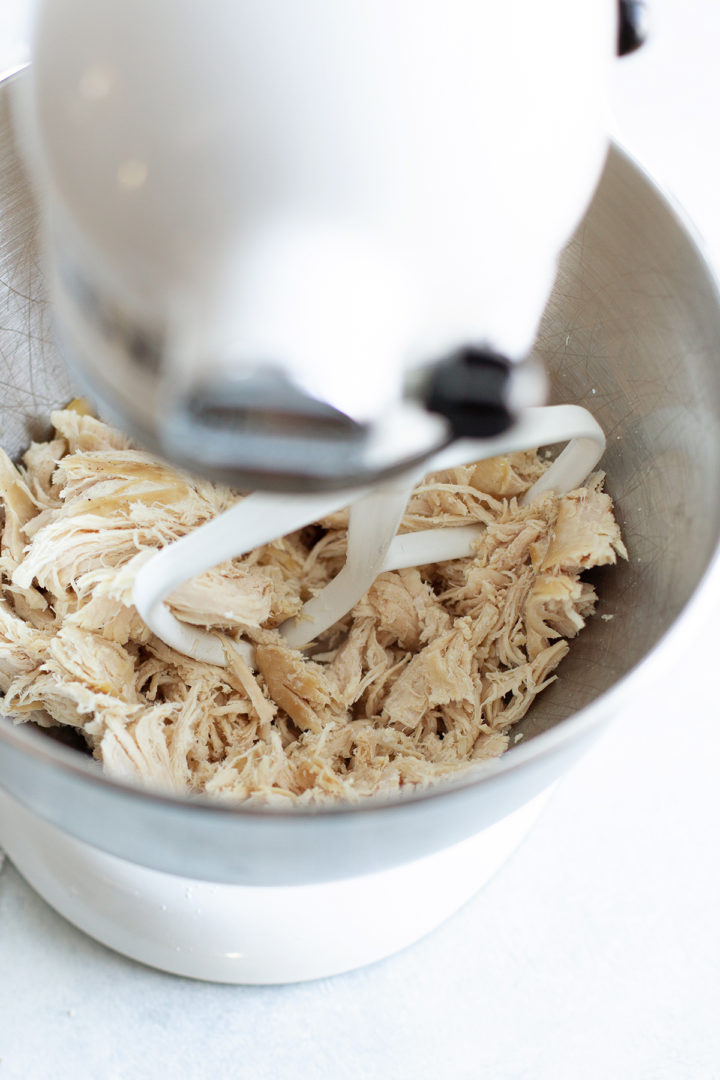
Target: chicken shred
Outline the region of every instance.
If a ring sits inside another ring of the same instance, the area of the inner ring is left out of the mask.
[[[218,633],[225,645],[227,668],[201,663],[176,652],[151,634],[132,605],[134,576],[152,553],[227,509],[244,495],[183,474],[143,452],[76,402],[52,415],[53,438],[30,446],[17,467],[0,451],[2,534],[0,545],[0,712],[15,721],[68,726],[80,732],[107,774],[182,793],[203,793],[237,802],[311,804],[383,794],[449,777],[507,749],[513,726],[546,686],[597,602],[594,590],[580,572],[627,556],[600,473],[564,498],[546,493],[527,507],[517,501],[548,466],[537,452],[521,452],[431,475],[418,486],[410,500],[400,531],[475,523],[485,526],[471,558],[381,574],[353,611],[317,641],[312,657],[287,647],[276,629],[340,570],[346,546],[347,511],[214,568],[178,589],[169,600],[177,617]],[[242,635],[255,643],[256,673],[249,668],[233,644]]]

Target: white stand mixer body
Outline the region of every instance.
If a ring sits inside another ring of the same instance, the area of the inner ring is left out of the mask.
[[[382,959],[421,938],[455,912],[487,882],[513,852],[535,822],[550,794],[550,789],[474,837],[422,859],[380,872],[338,881],[304,885],[258,887],[205,882],[160,872],[117,858],[80,841],[25,809],[0,788],[0,841],[23,876],[54,909],[98,941],[131,958],[178,975],[218,982],[251,984],[288,983],[334,975]]]

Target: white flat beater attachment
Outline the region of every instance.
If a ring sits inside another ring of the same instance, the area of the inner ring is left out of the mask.
[[[303,606],[299,614],[278,627],[288,646],[301,649],[344,616],[363,596],[380,572],[470,556],[484,525],[432,529],[396,536],[413,487],[428,473],[519,450],[567,442],[567,446],[520,500],[526,505],[549,490],[561,495],[582,485],[606,449],[603,431],[589,412],[578,405],[526,408],[517,424],[500,436],[479,440],[463,439],[453,443],[422,465],[378,486],[308,495],[253,493],[208,523],[159,551],[140,570],[134,583],[134,605],[150,629],[169,646],[200,661],[224,667],[227,663],[225,647],[219,636],[176,619],[165,602],[172,592],[191,578],[223,562],[307,526],[350,504],[346,562],[337,576]],[[235,646],[248,664],[253,665],[253,645],[242,641]]]

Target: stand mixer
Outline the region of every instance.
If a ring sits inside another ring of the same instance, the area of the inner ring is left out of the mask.
[[[214,531],[172,544],[147,564],[136,586],[135,603],[151,627],[174,646],[217,664],[211,641],[172,619],[162,601],[178,582],[221,560],[353,501],[365,565],[347,560],[344,592],[310,610],[306,639],[351,607],[380,569],[429,561],[427,548],[401,553],[394,534],[410,486],[431,468],[517,448],[572,440],[550,471],[558,489],[578,485],[603,452],[603,432],[584,410],[544,412],[544,377],[531,348],[554,281],[559,253],[586,210],[607,151],[606,86],[618,39],[617,5],[612,0],[487,3],[392,0],[249,4],[66,0],[38,4],[31,68],[16,85],[16,118],[42,214],[43,248],[58,341],[70,371],[106,415],[173,462],[239,488],[260,490]],[[28,877],[63,913],[112,946],[170,971],[231,981],[272,981],[312,977],[367,962],[417,937],[470,895],[512,849],[535,815],[550,773],[541,771],[520,800],[499,799],[483,829],[443,838],[426,813],[427,853],[412,845],[373,872],[367,840],[350,828],[345,842],[360,855],[360,869],[286,859],[286,869],[254,870],[252,846],[228,854],[226,871],[204,865],[188,814],[188,856],[133,854],[132,823],[108,831],[97,847],[53,810],[34,816],[4,795],[2,840]],[[300,904],[314,913],[303,945],[278,929],[283,912]],[[621,4],[620,39],[627,43],[639,5]],[[332,927],[339,913],[364,930],[358,943]],[[287,842],[276,819],[265,834],[276,855]],[[108,799],[121,798],[122,786],[102,781]],[[408,818],[411,804],[396,804],[396,819]],[[186,803],[199,822],[207,805]]]

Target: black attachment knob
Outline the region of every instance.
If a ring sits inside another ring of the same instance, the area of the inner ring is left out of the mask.
[[[428,411],[443,415],[449,421],[453,438],[471,437],[480,438],[498,435],[510,427],[514,419],[507,405],[507,398],[512,364],[503,356],[483,349],[466,347],[459,350],[448,359],[437,364],[430,376],[425,399]]]
[[[637,50],[646,40],[648,31],[647,20],[647,8],[644,0],[619,0],[617,52],[618,56],[624,56]]]

